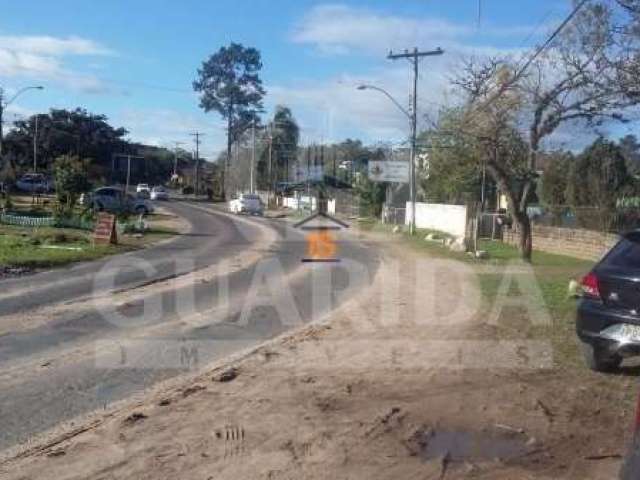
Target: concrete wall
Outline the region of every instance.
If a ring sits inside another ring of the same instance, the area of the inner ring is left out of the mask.
[[[619,237],[614,234],[606,233],[583,229],[576,229],[533,225],[533,248],[537,250],[576,257],[588,260],[597,261],[616,243]],[[503,240],[507,243],[518,246],[519,235],[515,229],[505,229],[503,233]]]
[[[416,203],[416,228],[432,229],[445,232],[456,237],[465,237],[467,224],[467,207],[458,205]],[[411,215],[411,202],[407,202],[406,206],[405,221],[406,226],[410,223]]]
[[[309,204],[311,203],[311,208],[314,209],[316,208],[316,197],[311,197],[304,195],[302,195],[298,197],[283,197],[282,206],[288,208],[292,209],[305,208],[309,208]],[[333,212],[335,212],[335,200],[333,203]],[[331,204],[328,205],[331,214]]]

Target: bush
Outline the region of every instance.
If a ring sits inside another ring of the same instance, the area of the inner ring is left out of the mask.
[[[81,193],[85,192],[91,188],[84,170],[83,162],[76,156],[63,155],[55,160],[54,165],[56,193],[59,205],[59,214],[70,214],[72,211]]]
[[[5,211],[9,211],[13,209],[14,205],[11,198],[10,194],[7,192],[6,192],[4,201],[3,208]]]

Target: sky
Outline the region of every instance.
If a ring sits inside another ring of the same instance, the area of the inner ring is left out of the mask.
[[[408,62],[387,60],[389,50],[444,48],[445,55],[423,59],[420,66],[419,108],[422,126],[426,126],[440,106],[451,101],[450,79],[463,56],[497,53],[526,54],[556,26],[570,10],[570,0],[458,0],[348,1],[333,3],[299,0],[225,0],[209,1],[128,0],[90,1],[82,0],[30,1],[0,0],[0,86],[10,95],[25,86],[42,85],[45,90],[24,92],[9,108],[4,119],[10,121],[53,108],[81,108],[107,116],[113,126],[127,128],[131,140],[169,147],[180,141],[182,148],[192,150],[194,130],[203,133],[202,155],[213,160],[225,146],[225,126],[218,114],[202,112],[191,86],[199,66],[211,54],[232,41],[259,48],[263,62],[262,78],[266,89],[265,118],[279,103],[289,106],[300,125],[303,143],[359,138],[366,143],[397,143],[406,139],[409,126],[406,118],[382,93],[356,90],[359,84],[377,85],[389,91],[402,105],[409,106],[411,78]],[[572,140],[561,132],[555,140],[559,147]]]

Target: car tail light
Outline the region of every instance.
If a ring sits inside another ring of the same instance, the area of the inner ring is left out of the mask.
[[[599,299],[601,298],[600,294],[598,277],[592,272],[584,277],[581,282],[581,285],[584,296],[591,298]]]

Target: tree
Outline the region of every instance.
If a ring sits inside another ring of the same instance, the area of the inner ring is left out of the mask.
[[[82,161],[78,156],[63,155],[57,158],[54,163],[55,181],[56,193],[61,210],[66,213],[70,213],[75,205],[77,200],[81,193],[86,192],[90,187],[85,171],[85,165],[89,160]]]
[[[106,115],[93,114],[83,109],[78,108],[74,110],[53,109],[47,114],[37,114],[38,128],[37,142],[38,150],[38,168],[45,171],[52,167],[53,160],[63,155],[73,154],[83,158],[91,158],[93,166],[99,166],[98,170],[105,170],[111,167],[112,152],[121,151],[125,143],[124,138],[128,132],[123,128],[115,128],[108,124]],[[33,141],[35,133],[36,116],[32,116],[25,120],[16,122],[14,129],[7,134],[6,141],[8,156],[12,168],[16,171],[21,168],[31,168],[33,160]]]
[[[361,215],[363,211],[370,216],[375,218],[380,217],[385,199],[387,183],[378,182],[374,182],[369,179],[367,175],[361,175],[355,184],[355,193],[359,200]]]
[[[625,190],[631,186],[631,180],[626,167],[625,159],[619,146],[600,137],[580,155],[571,165],[566,194],[568,201],[575,213],[580,226],[590,228],[597,228],[603,231],[607,231],[611,228],[615,215],[617,203],[625,194]]]
[[[542,140],[553,134],[560,126],[582,122],[589,126],[597,126],[609,121],[626,121],[624,111],[640,102],[640,93],[630,86],[630,72],[640,73],[634,66],[637,62],[638,46],[629,33],[631,19],[621,20],[606,2],[594,1],[586,5],[543,54],[532,65],[532,72],[516,85],[526,95],[527,109],[528,138],[530,147],[529,167],[531,171],[537,171],[537,159]],[[521,201],[526,206],[530,199],[529,194],[534,185],[532,178],[527,182]],[[628,8],[638,2],[621,0],[619,4]]]
[[[259,74],[262,67],[261,56],[257,49],[232,42],[229,46],[221,48],[207,59],[198,70],[198,77],[193,83],[194,90],[200,93],[200,107],[206,112],[214,111],[220,114],[227,123],[227,153],[225,171],[228,167],[231,156],[232,144],[252,122],[258,122],[258,112],[262,111],[262,100],[265,93]]]
[[[540,191],[540,196],[542,203],[551,213],[555,224],[559,224],[562,214],[566,212],[568,203],[566,196],[568,181],[569,170],[573,161],[573,156],[567,152],[557,152],[546,156],[545,167],[541,180]]]
[[[439,114],[438,120],[433,128],[420,134],[418,138],[418,144],[426,144],[430,145],[428,161],[428,169],[419,169],[418,176],[421,190],[428,201],[457,204],[480,198],[481,194],[482,160],[476,139],[467,135],[450,134],[457,131],[464,111],[459,108],[444,108]]]
[[[524,99],[519,90],[513,87],[514,67],[500,59],[491,58],[483,62],[467,60],[462,71],[454,81],[465,97],[466,104],[453,124],[453,130],[439,133],[446,135],[454,135],[465,136],[478,154],[471,157],[470,161],[481,163],[500,189],[508,198],[510,209],[519,232],[519,248],[524,261],[530,261],[532,252],[532,236],[530,219],[527,213],[530,192],[536,172],[530,169],[527,160],[530,156],[530,148],[516,127],[518,119],[523,111]]]
[[[622,153],[625,158],[627,167],[630,173],[636,174],[640,173],[640,144],[636,136],[630,133],[619,140],[619,145]]]
[[[285,106],[277,106],[272,120],[266,128],[267,142],[271,142],[271,176],[270,181],[290,181],[289,174],[290,165],[294,160],[297,152],[300,132],[299,127],[289,108]],[[263,178],[268,178],[269,149],[267,148],[263,154],[265,172],[267,175]]]

